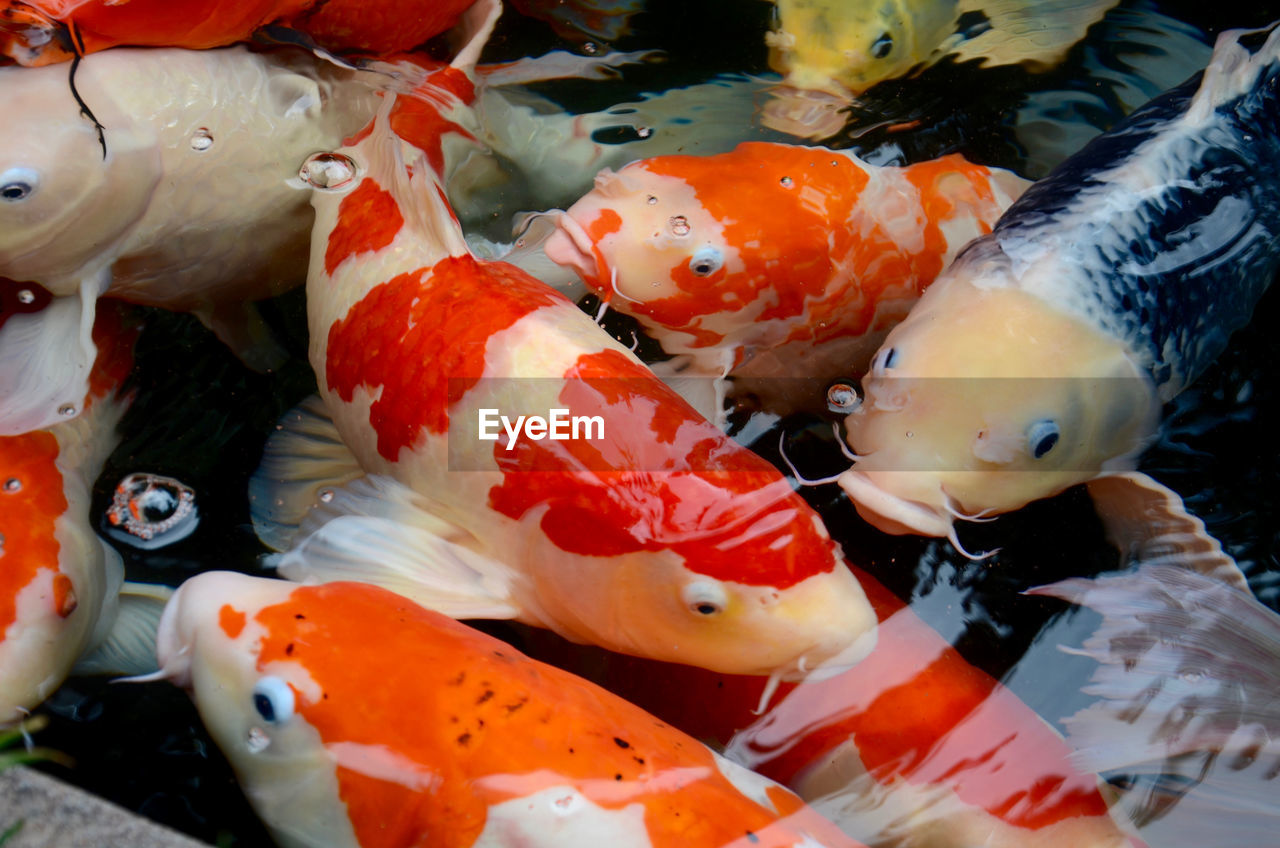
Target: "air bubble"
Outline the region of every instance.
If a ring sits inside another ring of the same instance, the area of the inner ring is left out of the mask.
[[[250,753],[255,754],[260,753],[270,746],[271,740],[267,733],[259,727],[251,727],[248,732],[246,740],[246,745]]]
[[[299,177],[302,182],[317,189],[332,190],[344,187],[355,179],[357,171],[356,163],[349,157],[335,153],[316,153],[306,159],[299,170]]]
[[[835,383],[828,388],[827,395],[827,406],[830,411],[840,413],[846,413],[859,405],[859,397],[857,391],[853,386],[843,383]]]
[[[650,137],[653,133],[653,129],[645,126],[637,126],[635,129],[637,136],[642,139]]]
[[[34,291],[27,289],[22,289],[17,294],[17,298],[19,302],[26,305],[32,304],[36,298]]]
[[[57,411],[60,416],[67,417],[71,417],[77,415],[77,407],[73,404],[65,404],[60,406]]]
[[[104,530],[113,538],[142,549],[153,549],[167,545],[187,537],[197,528],[199,518],[193,489],[175,479],[153,474],[139,472],[126,475],[116,487],[111,504],[105,515]]]
[[[201,127],[194,132],[190,139],[190,145],[192,149],[198,152],[208,151],[213,145],[214,141],[212,134],[207,128]]]
[[[582,51],[589,55],[594,55],[599,52],[600,48],[596,43],[589,41],[582,44]]]
[[[22,483],[20,479],[14,477],[6,479],[3,485],[4,492],[9,493],[14,493],[19,492],[22,488]]]
[[[686,236],[691,232],[691,228],[685,216],[674,216],[669,219],[668,225],[673,235],[680,237]]]
[[[658,203],[658,198],[652,195],[648,195],[645,202],[649,205],[654,205]]]
[[[794,185],[794,181],[791,177],[787,176],[783,176],[780,180],[780,185],[785,188],[792,188]]]
[[[325,488],[319,491],[318,495],[320,502],[328,503],[332,501],[334,497],[334,490]]]

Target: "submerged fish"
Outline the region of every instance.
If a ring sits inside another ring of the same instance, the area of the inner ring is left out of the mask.
[[[270,445],[254,489],[255,522],[283,546],[286,534],[269,528],[315,510],[283,561],[282,571],[299,579],[363,579],[386,583],[429,606],[459,617],[510,617],[618,651],[730,671],[795,676],[820,665],[856,662],[874,639],[874,615],[819,518],[768,463],[724,437],[568,300],[510,264],[475,259],[468,251],[425,156],[400,140],[431,132],[436,101],[450,102],[447,93],[427,91],[428,102],[404,95],[357,144],[323,156],[345,164],[348,179],[315,190],[316,225],[307,294],[312,360],[331,425],[310,405]],[[549,434],[548,417],[558,408],[565,430]],[[570,416],[598,429],[569,435]],[[536,416],[541,429],[521,426]]]
[[[103,126],[104,152],[92,123],[82,116],[61,68],[0,68],[0,111],[7,117],[0,129],[0,292],[27,292],[32,301],[22,314],[0,313],[0,357],[8,365],[0,375],[0,434],[16,434],[47,427],[66,418],[59,410],[79,404],[96,354],[90,336],[96,299],[103,293],[147,305],[195,312],[247,358],[270,359],[260,325],[247,321],[245,301],[271,296],[302,282],[311,215],[307,193],[296,188],[299,164],[313,151],[331,147],[366,123],[375,110],[373,91],[352,74],[295,51],[267,56],[238,48],[212,51],[118,49],[88,58],[79,65],[76,87]]]
[[[501,642],[380,588],[351,582],[308,586],[214,571],[194,577],[178,589],[162,620],[157,648],[162,675],[189,689],[210,733],[229,759],[248,798],[281,846],[316,848],[412,846],[516,848],[671,848],[749,845],[764,848],[853,848],[858,846],[781,786],[718,757],[703,745],[595,685],[528,658]]]
[[[453,27],[475,0],[308,0],[185,0],[177,5],[169,0],[4,0],[0,5],[0,53],[21,64],[35,67],[123,45],[203,49],[226,46],[249,39],[267,24],[294,30],[325,49],[337,51],[353,50],[383,54],[410,50]]]
[[[846,420],[848,439],[859,459],[839,480],[864,518],[887,532],[954,535],[953,521],[1004,513],[1086,481],[1132,524],[1142,523],[1141,510],[1125,506],[1127,483],[1136,484],[1138,498],[1160,508],[1158,484],[1128,470],[1156,432],[1159,407],[1195,379],[1225,347],[1231,333],[1249,320],[1254,305],[1280,269],[1280,186],[1270,163],[1280,151],[1280,133],[1272,117],[1277,107],[1276,81],[1280,76],[1280,30],[1273,30],[1255,56],[1246,48],[1247,32],[1223,33],[1202,80],[1194,79],[1151,102],[1030,188],[985,237],[968,246],[886,339],[864,384],[866,399]],[[1183,512],[1173,523],[1203,538],[1203,525]],[[1215,542],[1199,539],[1203,552],[1222,556]]]
[[[1075,579],[1032,590],[1091,607],[1103,616],[1102,623],[1079,651],[1099,661],[1099,667],[1085,693],[1098,696],[1097,702],[1064,720],[1076,761],[1086,768],[1123,773],[1131,787],[1119,806],[1151,844],[1179,848],[1209,844],[1226,848],[1250,848],[1273,843],[1280,816],[1275,804],[1275,782],[1280,773],[1280,618],[1245,590],[1178,564],[1145,565],[1135,572],[1104,576],[1094,580]]]
[[[100,305],[93,332],[98,351],[82,416],[45,430],[0,438],[0,726],[15,721],[50,695],[85,654],[97,650],[97,657],[86,659],[80,670],[147,671],[151,650],[145,634],[155,632],[159,611],[169,593],[165,587],[123,583],[123,569],[119,556],[94,534],[88,515],[93,483],[116,442],[115,427],[129,400],[119,390],[131,367],[135,329],[122,324],[115,305]]]
[[[1070,761],[1071,750],[1056,731],[1010,690],[968,661],[915,613],[867,574],[855,570],[880,620],[876,646],[864,661],[837,676],[814,683],[780,686],[780,698],[761,716],[756,709],[767,681],[598,653],[530,633],[528,653],[584,675],[693,736],[723,746],[728,758],[788,786],[852,837],[870,844],[918,848],[1026,848],[1118,848],[1130,842],[1110,817],[1108,805],[1114,794],[1091,772]]]
[[[904,167],[875,167],[848,153],[780,144],[744,143],[731,152],[710,156],[661,156],[599,173],[594,189],[557,218],[558,231],[546,244],[547,257],[572,268],[608,306],[635,317],[677,362],[680,378],[767,377],[848,378],[860,374],[889,328],[902,319],[921,292],[967,242],[986,232],[1029,183],[1009,172],[972,164],[958,154]],[[717,408],[703,411],[711,418],[721,414]]]
[[[776,128],[806,137],[830,137],[844,122],[835,113],[852,98],[881,81],[906,76],[950,56],[959,61],[977,60],[984,65],[1023,64],[1039,71],[1055,65],[1118,0],[776,0],[777,27],[766,36],[771,67],[784,76],[775,100],[766,107],[765,122]]]

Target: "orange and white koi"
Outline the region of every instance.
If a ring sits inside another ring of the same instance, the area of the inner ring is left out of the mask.
[[[307,428],[324,427],[309,406],[268,449],[254,497],[260,527],[316,507],[281,566],[291,578],[381,580],[452,616],[517,618],[613,650],[730,671],[794,676],[820,665],[855,662],[874,641],[874,616],[820,520],[772,466],[723,436],[568,300],[510,264],[477,260],[468,252],[424,156],[393,133],[412,139],[429,103],[403,96],[357,144],[323,156],[346,167],[349,179],[315,190],[316,225],[307,293],[311,359],[331,422],[328,440],[305,436]],[[513,442],[483,440],[477,426],[485,410],[545,414],[557,407],[576,417],[598,418],[603,431],[590,438],[555,440],[527,429]]]
[[[409,50],[452,28],[474,0],[385,0],[374,3],[361,0],[186,0],[179,4],[164,0],[6,0],[0,4],[0,53],[23,65],[35,66],[58,62],[123,45],[143,47],[215,48],[247,40],[267,24],[295,30],[329,51],[357,51],[381,55]]]
[[[115,443],[115,427],[130,399],[119,390],[132,365],[133,329],[122,324],[115,305],[101,304],[93,334],[99,350],[87,396],[77,399],[85,414],[49,429],[0,438],[0,726],[16,720],[51,694],[85,653],[108,644],[115,655],[112,670],[144,670],[148,667],[124,664],[123,643],[110,642],[107,634],[121,619],[121,603],[130,607],[130,623],[143,623],[134,615],[150,616],[150,632],[154,633],[160,607],[169,592],[162,587],[122,586],[123,569],[119,556],[95,535],[88,520],[92,485]],[[149,662],[150,645],[140,648],[133,638],[128,661],[140,656]]]
[[[760,678],[714,674],[693,668],[663,665],[636,658],[606,656],[544,637],[530,639],[529,654],[586,676],[695,737],[725,747],[725,756],[793,789],[850,836],[872,845],[900,845],[906,848],[962,848],[973,845],[1007,848],[1118,848],[1131,844],[1110,816],[1111,790],[1090,771],[1081,769],[1061,736],[1010,690],[968,661],[915,613],[870,576],[854,568],[879,618],[878,642],[870,655],[856,666],[826,680],[779,687],[780,698],[761,716],[756,709],[767,682]]]
[[[400,848],[428,844],[442,848],[593,848],[604,845],[650,848],[757,846],[764,848],[858,848],[786,789],[717,756],[703,745],[597,686],[529,658],[497,640],[379,587],[354,582],[307,586],[227,572],[209,572],[179,586],[162,619],[156,647],[161,675],[189,689],[207,727],[230,761],[250,802],[281,845],[296,848]]]
[[[957,154],[905,167],[873,166],[846,152],[770,143],[742,143],[734,151],[713,156],[662,155],[598,174],[594,189],[558,217],[558,232],[545,244],[548,258],[574,268],[592,290],[616,310],[634,316],[668,353],[679,357],[681,377],[764,376],[851,377],[863,370],[888,329],[902,319],[921,292],[967,242],[986,232],[1029,183],[1007,171],[975,165]]]

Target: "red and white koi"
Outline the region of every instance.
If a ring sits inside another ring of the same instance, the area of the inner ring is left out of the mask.
[[[530,633],[529,654],[582,674],[695,737],[725,747],[725,756],[793,789],[850,836],[872,845],[949,848],[983,845],[992,848],[1118,848],[1131,844],[1108,813],[1113,794],[1092,771],[1079,768],[1062,736],[1010,690],[968,661],[915,613],[870,576],[854,569],[880,620],[876,647],[861,663],[832,678],[779,687],[780,698],[761,716],[756,709],[767,682],[761,678],[713,674],[699,669],[658,664],[638,658],[607,656]]]
[[[178,588],[163,617],[156,646],[161,675],[189,689],[207,727],[234,767],[245,793],[280,845],[295,848],[402,848],[410,846],[521,848],[688,848],[751,845],[766,848],[858,848],[856,844],[783,787],[720,758],[700,743],[591,683],[526,657],[508,645],[378,587],[353,582],[308,586],[224,572],[197,575]]]
[[[967,242],[986,232],[1029,183],[1009,172],[975,165],[957,154],[905,167],[873,166],[846,152],[770,143],[743,143],[731,152],[710,156],[664,155],[598,174],[594,189],[558,217],[558,232],[545,244],[548,258],[572,267],[610,307],[635,317],[669,354],[680,357],[680,376],[778,376],[824,378],[851,377],[862,371],[889,328],[902,319],[921,292]]]
[[[425,157],[396,137],[413,138],[429,103],[403,96],[357,144],[323,156],[348,168],[349,179],[315,191],[316,224],[307,294],[312,362],[332,424],[329,439],[277,437],[254,487],[259,525],[316,507],[281,567],[291,578],[382,580],[428,605],[460,617],[511,617],[614,650],[728,671],[795,676],[820,665],[856,662],[874,640],[874,614],[820,520],[772,466],[724,437],[569,301],[511,264],[476,260],[468,251]],[[514,448],[477,438],[481,409],[545,413],[553,408],[603,420],[603,439],[554,441],[523,434]],[[312,407],[284,433],[320,425]]]
[[[77,399],[85,414],[46,430],[0,438],[0,726],[17,720],[53,692],[84,654],[104,644],[113,625],[117,623],[122,602],[141,615],[150,607],[152,633],[167,588],[130,585],[122,597],[123,568],[119,556],[94,534],[88,517],[93,483],[116,442],[115,427],[130,399],[118,390],[132,366],[133,328],[123,325],[115,305],[100,305],[93,333],[98,352],[87,396]],[[147,666],[115,665],[114,670],[145,670]],[[133,644],[132,658],[139,654],[137,643]]]

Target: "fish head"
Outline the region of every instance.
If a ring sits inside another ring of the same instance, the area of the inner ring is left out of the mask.
[[[869,0],[865,3],[842,0],[779,0],[776,7],[777,27],[765,37],[770,50],[769,65],[784,76],[784,83],[796,89],[825,92],[846,97],[857,95],[881,81],[903,76],[927,57],[937,42],[928,47],[926,30],[938,29],[945,10],[949,11],[956,3],[941,2],[910,6],[902,0]]]
[[[727,152],[711,156],[672,155],[655,157],[598,175],[594,188],[559,217],[556,233],[545,244],[548,258],[577,270],[588,286],[617,309],[652,325],[691,334],[690,347],[756,342],[763,321],[784,320],[804,311],[804,298],[823,293],[836,272],[837,256],[849,246],[831,230],[848,218],[868,180],[866,167],[850,157],[822,149],[763,142],[746,142]]]
[[[735,247],[726,241],[723,225],[699,201],[696,188],[678,176],[655,173],[642,160],[615,172],[606,168],[596,176],[594,188],[557,218],[557,230],[545,246],[548,257],[560,264],[574,268],[593,292],[623,308],[683,296],[682,285],[713,286],[731,272],[738,254]]]
[[[864,400],[846,419],[847,438],[859,458],[839,481],[865,519],[886,532],[952,536],[954,518],[979,518],[1011,511],[1111,470],[1128,466],[1154,433],[1158,408],[1152,382],[1119,341],[1017,286],[983,285],[953,267],[886,338],[864,380]]]
[[[0,127],[0,277],[38,282],[56,295],[74,294],[82,275],[109,265],[110,252],[142,213],[159,178],[159,154],[150,131],[135,132],[132,121],[118,110],[96,71],[103,65],[98,57],[81,65],[76,76],[77,89],[104,127],[101,141],[95,124],[83,114],[68,85],[65,67],[0,68],[0,109],[7,118]]]

